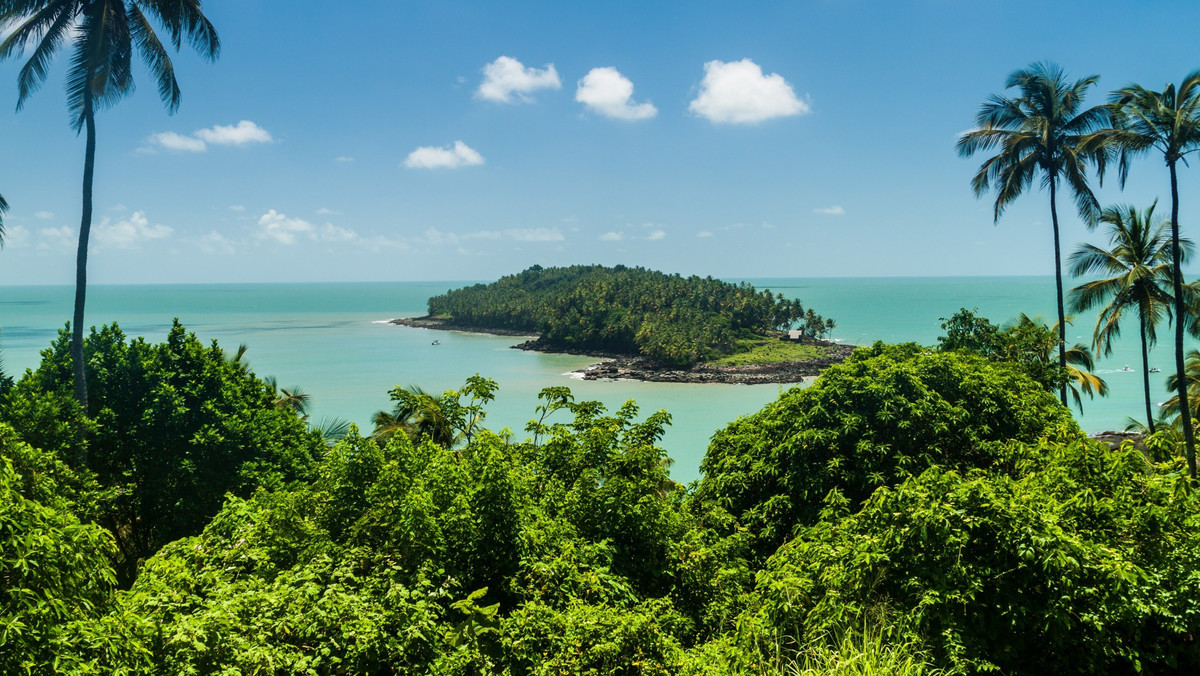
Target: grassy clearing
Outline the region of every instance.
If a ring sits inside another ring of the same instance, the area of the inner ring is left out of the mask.
[[[772,339],[745,339],[737,341],[737,351],[710,363],[717,366],[742,366],[758,364],[786,362],[819,358],[828,355],[827,348],[817,345]]]

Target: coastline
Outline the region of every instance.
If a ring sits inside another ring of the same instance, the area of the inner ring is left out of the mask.
[[[833,349],[829,356],[814,359],[742,366],[715,366],[702,364],[686,369],[664,367],[645,357],[590,350],[557,347],[545,344],[537,335],[530,332],[456,324],[446,320],[425,316],[389,320],[394,325],[437,330],[458,331],[503,336],[531,338],[512,347],[516,349],[556,354],[568,354],[598,358],[604,360],[572,372],[585,380],[615,380],[619,379],[687,384],[798,384],[809,378],[819,375],[824,368],[843,361],[856,346],[820,341],[814,342]]]

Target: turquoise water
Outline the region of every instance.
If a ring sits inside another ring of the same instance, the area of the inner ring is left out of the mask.
[[[499,381],[501,390],[489,410],[488,427],[508,427],[521,437],[543,387],[569,384],[578,400],[595,399],[614,409],[630,398],[638,402],[644,414],[665,408],[674,419],[662,443],[675,462],[672,474],[679,481],[695,480],[710,436],[727,422],[759,409],[779,395],[782,386],[696,385],[575,380],[566,373],[592,362],[587,358],[509,350],[516,339],[399,327],[385,323],[391,317],[424,315],[425,299],[462,283],[386,283],[99,286],[89,288],[88,324],[117,322],[127,334],[161,341],[175,316],[203,340],[216,340],[230,352],[244,342],[252,368],[261,376],[275,376],[282,387],[298,386],[313,396],[313,418],[342,417],[367,428],[373,411],[389,407],[388,390],[398,385],[417,384],[432,392],[457,387],[475,372]],[[1053,317],[1054,285],[1050,277],[968,278],[749,279],[750,283],[796,298],[838,323],[832,337],[851,344],[910,341],[932,345],[940,332],[940,320],[964,306],[1000,323],[1022,312]],[[17,374],[38,364],[39,353],[70,317],[73,289],[65,286],[0,286],[0,343],[7,373]],[[1132,328],[1113,356],[1098,363],[1098,373],[1109,381],[1111,396],[1086,402],[1083,415],[1075,414],[1087,431],[1119,429],[1141,408],[1140,352]],[[1165,343],[1151,353],[1151,362],[1165,371],[1152,376],[1152,390],[1165,400],[1165,372],[1170,369],[1170,347]],[[1089,343],[1095,316],[1081,317],[1068,330],[1068,340]]]

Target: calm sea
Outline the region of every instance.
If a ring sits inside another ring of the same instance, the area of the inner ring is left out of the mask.
[[[781,386],[689,385],[574,380],[567,373],[591,362],[586,358],[513,351],[511,338],[405,328],[385,323],[388,318],[423,315],[427,298],[463,283],[386,283],[97,286],[89,288],[88,325],[117,322],[127,334],[161,341],[175,317],[204,341],[216,340],[230,352],[245,342],[251,366],[259,376],[275,376],[282,387],[298,386],[313,397],[313,418],[342,417],[368,429],[373,412],[390,406],[387,392],[394,386],[415,384],[434,392],[457,387],[475,372],[499,381],[501,390],[486,420],[492,429],[507,427],[523,438],[525,423],[533,417],[539,390],[550,385],[569,385],[578,400],[599,400],[612,409],[633,398],[645,414],[665,408],[674,420],[662,443],[674,460],[673,478],[685,482],[699,478],[699,465],[712,434],[726,423],[757,410],[780,394]],[[1054,283],[1051,277],[939,278],[749,279],[750,283],[797,299],[838,323],[832,337],[851,344],[910,341],[932,345],[940,333],[940,320],[962,307],[973,308],[999,324],[1021,313],[1054,317]],[[70,317],[73,289],[66,286],[0,286],[0,347],[7,372],[15,375],[39,363],[39,353]],[[1124,428],[1129,415],[1139,416],[1141,397],[1140,356],[1133,324],[1113,355],[1099,363],[1098,372],[1110,383],[1110,397],[1086,401],[1079,422],[1088,432]],[[1151,362],[1164,372],[1152,375],[1152,388],[1158,401],[1167,398],[1164,379],[1172,361],[1168,343],[1151,352]],[[1080,316],[1068,330],[1068,341],[1089,343],[1095,316]]]

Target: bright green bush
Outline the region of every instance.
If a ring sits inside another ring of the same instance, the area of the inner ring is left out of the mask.
[[[1178,468],[1163,472],[1130,447],[1114,451],[1088,439],[1013,447],[1010,469],[956,471],[934,467],[895,486],[879,488],[855,514],[843,512],[806,528],[772,557],[758,582],[759,610],[770,626],[795,636],[818,635],[852,625],[871,607],[883,602],[896,611],[917,636],[923,637],[939,663],[956,670],[1030,674],[1093,673],[1186,673],[1200,662],[1200,648],[1192,638],[1200,631],[1200,573],[1194,565],[1200,553],[1200,500]]]
[[[962,470],[993,465],[998,444],[1009,439],[1028,441],[1078,428],[1055,398],[1014,367],[963,354],[931,353],[916,345],[889,346],[878,344],[856,350],[846,362],[830,368],[808,389],[793,388],[759,412],[736,421],[716,434],[700,467],[705,475],[697,490],[698,500],[724,509],[758,538],[757,549],[763,557],[790,538],[795,527],[817,523],[831,491],[855,509],[879,487],[894,485],[933,466]]]
[[[0,673],[11,674],[89,673],[94,674],[128,673],[124,668],[140,669],[146,653],[131,630],[140,627],[140,617],[108,616],[116,578],[109,561],[115,547],[109,534],[95,525],[81,523],[70,511],[70,502],[62,497],[54,474],[60,471],[53,459],[17,440],[9,427],[0,424]],[[21,474],[13,467],[16,458],[26,470]],[[52,468],[50,473],[38,473],[38,468]]]
[[[28,373],[7,393],[0,407],[0,418],[11,423],[24,440],[94,474],[99,486],[108,491],[94,518],[114,535],[117,547],[116,568],[123,586],[133,582],[139,562],[170,541],[199,532],[218,510],[229,492],[245,495],[258,486],[276,484],[306,476],[324,444],[293,411],[277,407],[270,386],[230,359],[214,344],[207,347],[176,322],[164,343],[152,344],[140,339],[129,341],[116,325],[92,331],[84,345],[90,409],[84,413],[73,399],[69,334],[64,330],[44,354],[40,368]]]

